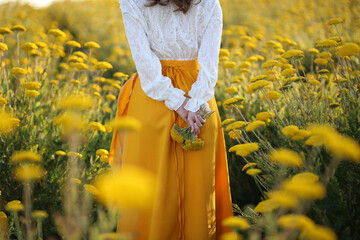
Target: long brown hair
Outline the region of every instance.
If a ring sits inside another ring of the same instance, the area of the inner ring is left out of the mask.
[[[185,14],[189,9],[191,5],[192,0],[147,0],[150,1],[149,5],[145,5],[146,7],[150,7],[159,4],[163,6],[168,5],[168,4],[170,1],[174,3],[178,6],[178,9],[174,10],[174,12],[177,11],[181,11]],[[200,0],[199,1],[199,2],[195,4],[198,4],[202,1]]]

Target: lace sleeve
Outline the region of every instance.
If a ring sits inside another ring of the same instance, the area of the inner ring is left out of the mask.
[[[215,0],[215,4],[211,13],[211,17],[203,35],[200,46],[198,54],[198,61],[200,65],[200,69],[198,74],[197,79],[193,84],[188,94],[191,98],[190,99],[185,106],[186,110],[194,112],[198,111],[203,103],[206,109],[210,110],[209,106],[207,101],[211,100],[214,95],[214,88],[216,84],[218,77],[219,51],[220,51],[221,39],[223,23],[223,18],[221,6],[219,0]]]
[[[162,67],[159,59],[151,49],[149,41],[146,32],[146,23],[142,17],[141,12],[139,13],[131,0],[127,0],[125,1],[120,1],[120,7],[122,11],[122,15],[125,31],[132,55],[140,80],[142,89],[147,96],[158,101],[164,101],[166,107],[172,110],[177,110],[185,100],[184,91],[173,86],[170,78],[162,75]]]

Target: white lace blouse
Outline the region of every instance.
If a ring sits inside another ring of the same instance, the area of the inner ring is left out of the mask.
[[[196,112],[202,104],[210,111],[207,101],[211,100],[214,95],[214,89],[218,76],[219,51],[220,49],[223,21],[222,11],[219,0],[203,0],[198,4],[198,0],[193,0],[190,8],[186,14],[181,11],[172,12],[178,7],[171,2],[166,6],[157,5],[150,7],[143,7],[150,2],[146,0],[119,0],[126,34],[132,55],[141,83],[141,87],[146,95],[158,101],[164,101],[165,105],[171,110],[177,110],[183,103],[185,99],[185,92],[173,86],[170,79],[166,76],[162,76],[162,69],[160,60],[191,60],[198,58],[200,69],[196,80],[188,93],[190,99],[185,106],[186,110]]]

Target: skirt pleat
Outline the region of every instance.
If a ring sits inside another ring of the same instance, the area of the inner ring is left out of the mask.
[[[221,225],[221,221],[226,217],[233,216],[232,209],[225,144],[223,132],[220,126],[220,118],[214,97],[208,102],[211,109],[215,111],[200,130],[199,138],[203,139],[205,143],[202,149],[195,151],[185,151],[180,144],[171,139],[170,130],[175,122],[181,127],[187,126],[184,120],[174,111],[169,110],[163,103],[146,96],[142,89],[139,77],[137,72],[125,83],[119,94],[116,117],[130,116],[138,119],[142,125],[141,130],[124,135],[114,132],[109,154],[109,162],[113,167],[126,164],[137,165],[154,173],[158,179],[155,188],[155,199],[151,211],[144,211],[124,210],[118,223],[117,232],[132,233],[135,239],[148,240],[176,240],[180,239],[195,240],[220,239],[220,235],[231,230]],[[179,88],[187,93],[196,80],[200,67],[198,60],[160,60],[162,65],[162,74],[170,78],[174,87]]]

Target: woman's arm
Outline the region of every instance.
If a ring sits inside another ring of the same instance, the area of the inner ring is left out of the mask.
[[[177,110],[185,101],[186,97],[184,96],[185,92],[173,86],[170,78],[162,75],[162,67],[159,59],[151,49],[149,41],[146,32],[146,24],[140,11],[136,11],[133,0],[120,1],[120,7],[122,10],[122,15],[127,38],[135,65],[141,82],[141,87],[147,96],[158,101],[164,101],[166,107],[172,110]]]
[[[200,108],[200,106],[204,104],[204,105],[208,111],[210,110],[209,106],[207,102],[213,98],[214,94],[214,88],[216,84],[218,76],[219,53],[220,49],[223,23],[223,18],[221,6],[219,0],[215,0],[213,10],[208,14],[211,14],[210,20],[206,28],[202,38],[201,43],[199,50],[198,57],[198,61],[200,65],[200,68],[197,79],[193,84],[188,94],[191,98],[185,106],[185,109],[192,112],[197,112]]]

